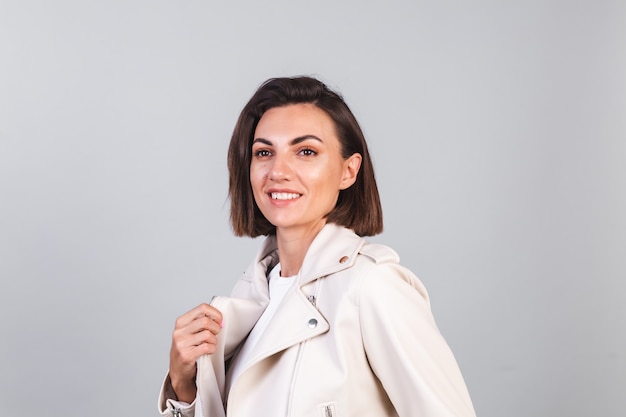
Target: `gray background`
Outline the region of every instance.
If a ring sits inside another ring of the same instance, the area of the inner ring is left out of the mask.
[[[622,1],[308,1],[112,0],[100,2],[0,0],[0,401],[4,415],[39,416],[156,415],[156,395],[168,365],[170,335],[176,317],[214,294],[227,293],[261,242],[233,237],[228,224],[226,148],[237,114],[257,86],[269,76],[314,74],[341,91],[362,124],[374,156],[386,219],[386,232],[374,240],[392,245],[429,288],[437,322],[458,358],[479,417],[623,416],[626,408],[626,283],[626,3]]]

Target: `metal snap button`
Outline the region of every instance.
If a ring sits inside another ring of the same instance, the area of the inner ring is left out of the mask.
[[[315,318],[308,320],[308,327],[311,328],[315,328],[317,326],[318,322]]]

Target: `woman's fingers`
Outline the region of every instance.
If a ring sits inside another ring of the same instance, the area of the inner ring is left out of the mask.
[[[202,304],[186,313],[177,319],[175,328],[172,335],[172,343],[170,355],[170,365],[177,370],[180,369],[185,373],[189,373],[192,368],[195,368],[195,362],[201,355],[214,353],[216,349],[217,338],[216,335],[221,331],[221,324],[222,316],[220,311],[206,304]]]
[[[189,323],[185,328],[175,329],[175,332],[178,331],[183,334],[187,334],[190,335],[201,332],[206,330],[210,331],[213,335],[217,335],[221,329],[221,324],[217,322],[213,319],[209,317],[205,316],[200,316]]]
[[[201,304],[178,318],[172,336],[172,342],[170,354],[170,377],[172,385],[179,399],[189,402],[193,401],[196,389],[194,379],[196,371],[196,360],[203,355],[216,352],[217,336],[221,329],[222,317],[221,312],[208,304]]]
[[[205,303],[198,306],[186,313],[179,317],[176,321],[176,328],[183,328],[189,325],[196,320],[203,317],[208,317],[221,326],[222,320],[222,315],[220,311],[213,307]]]
[[[192,362],[196,360],[202,353],[188,357],[189,354],[192,354],[198,350],[195,348],[204,344],[215,346],[217,343],[217,336],[211,331],[205,329],[191,334],[187,334],[179,336],[175,335],[173,338],[172,347],[182,357],[184,361]],[[207,348],[203,348],[202,350]]]

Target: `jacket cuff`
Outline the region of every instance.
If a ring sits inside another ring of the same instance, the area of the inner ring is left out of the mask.
[[[195,407],[196,399],[190,404],[177,400],[177,397],[172,387],[169,373],[165,378],[160,391],[158,406],[159,411],[162,416],[169,417],[193,417],[195,412]]]

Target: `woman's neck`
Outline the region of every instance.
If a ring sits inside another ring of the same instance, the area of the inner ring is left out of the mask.
[[[287,277],[297,275],[299,272],[307,252],[312,242],[324,226],[325,222],[308,229],[291,230],[277,229],[276,234],[278,249],[279,260],[281,265],[281,277]]]

